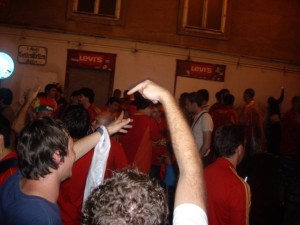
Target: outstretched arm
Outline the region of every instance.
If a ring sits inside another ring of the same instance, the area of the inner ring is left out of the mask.
[[[180,172],[179,178],[176,191],[175,203],[175,207],[184,203],[191,203],[199,206],[205,211],[205,192],[202,167],[202,163],[193,137],[190,129],[179,108],[176,103],[174,98],[171,93],[164,88],[159,86],[151,81],[147,80],[136,86],[127,93],[131,94],[138,91],[146,98],[156,103],[159,101],[163,104],[170,132],[171,139],[174,151],[176,157]]]
[[[39,87],[35,90],[30,89],[27,94],[25,100],[25,102],[18,113],[12,124],[12,129],[18,134],[25,126],[27,120],[28,112],[29,109],[33,100],[35,99],[40,89],[40,87]]]
[[[281,89],[281,93],[279,98],[276,100],[278,104],[282,103],[282,102],[284,99],[284,91],[285,93],[283,86]]]
[[[74,143],[74,150],[76,154],[76,161],[97,145],[98,142],[101,137],[101,135],[99,132],[95,132],[85,137],[80,139]],[[132,126],[128,124],[133,120],[129,119],[123,119],[123,117],[124,113],[122,112],[118,119],[113,122],[106,127],[109,134],[110,135],[117,133],[118,132],[125,133],[128,131],[125,129],[133,127]]]

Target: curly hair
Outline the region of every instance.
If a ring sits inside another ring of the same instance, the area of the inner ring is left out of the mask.
[[[62,157],[62,161],[64,160],[64,156],[68,155],[68,143],[69,135],[67,130],[62,121],[48,118],[44,118],[42,119],[35,120],[27,126],[22,130],[18,139],[17,151],[18,155],[19,167],[22,174],[25,178],[29,179],[33,179],[37,180],[41,177],[45,177],[46,175],[51,173],[50,168],[57,169],[59,165],[54,161],[53,156],[54,152],[57,150]]]
[[[121,171],[115,172],[113,176],[109,179],[105,180],[103,184],[94,189],[87,201],[83,213],[82,224],[86,225],[155,225],[166,224],[168,209],[166,197],[164,190],[156,180],[151,180],[148,175],[138,171],[138,169],[128,168]]]

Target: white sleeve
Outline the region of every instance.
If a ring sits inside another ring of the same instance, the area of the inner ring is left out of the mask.
[[[195,204],[185,203],[186,204],[181,204],[175,208],[174,212],[173,221],[173,225],[207,225],[208,223],[207,215],[206,214],[203,209],[196,205]]]
[[[82,207],[84,207],[85,202],[89,196],[93,189],[100,185],[103,182],[106,168],[106,165],[111,145],[110,141],[110,137],[107,130],[104,126],[100,126],[103,130],[103,134],[101,137],[94,150],[93,158],[92,159],[88,174],[86,181]]]

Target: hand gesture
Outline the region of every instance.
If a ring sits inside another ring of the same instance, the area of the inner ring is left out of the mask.
[[[160,102],[163,100],[163,96],[167,93],[167,90],[164,88],[149,80],[145,80],[137,85],[128,92],[129,95],[132,94],[137,91],[140,92],[143,97],[148,99],[152,101],[153,103],[157,103],[159,100]]]
[[[133,120],[129,118],[127,119],[123,119],[124,115],[124,112],[122,111],[119,117],[114,121],[107,126],[107,130],[109,134],[110,135],[114,134],[118,132],[124,133],[128,133],[127,132],[126,128],[127,129],[132,127],[133,126],[128,124]]]
[[[36,90],[30,89],[28,91],[25,98],[26,100],[26,102],[32,102],[36,97],[41,88],[39,85]]]

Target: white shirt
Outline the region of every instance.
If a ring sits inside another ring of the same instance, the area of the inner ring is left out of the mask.
[[[197,146],[198,150],[200,150],[203,144],[203,132],[207,132],[208,131],[212,132],[213,130],[213,122],[212,118],[208,112],[206,111],[200,111],[194,118],[194,120],[192,125],[192,129],[193,135],[195,139]],[[197,118],[201,117],[200,118],[200,119]]]
[[[203,209],[196,205],[195,204],[185,203],[186,204],[181,204],[176,207],[174,211],[173,221],[173,225],[207,225],[208,223],[207,215],[206,214]]]

